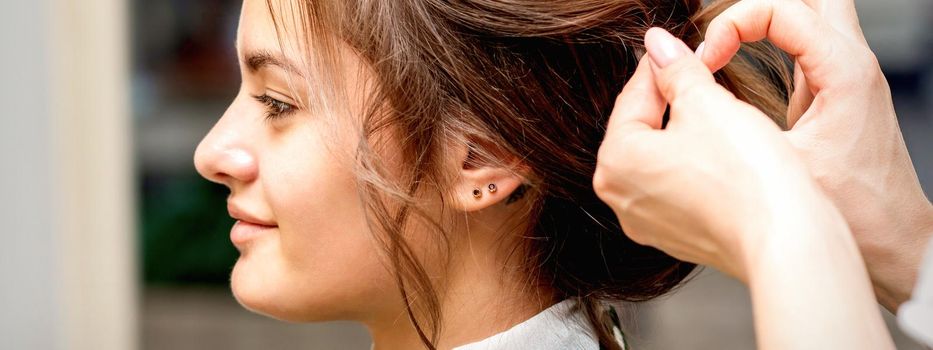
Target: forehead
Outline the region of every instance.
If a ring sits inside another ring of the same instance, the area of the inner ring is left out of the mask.
[[[245,0],[242,7],[237,35],[237,49],[240,54],[251,51],[262,51],[273,52],[277,54],[282,53],[287,57],[297,58],[299,53],[297,40],[295,40],[295,35],[290,35],[286,32],[278,33],[276,29],[276,23],[273,19],[272,13],[266,0]],[[289,6],[276,6],[280,1],[270,1],[276,8],[276,19],[283,19],[295,18],[296,14],[289,13]],[[283,29],[281,20],[279,29]]]

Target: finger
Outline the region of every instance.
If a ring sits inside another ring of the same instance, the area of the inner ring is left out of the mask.
[[[593,184],[601,199],[611,204],[616,203],[620,192],[624,193],[625,186],[619,183],[620,174],[628,174],[634,164],[642,164],[649,159],[654,159],[655,150],[653,132],[661,127],[663,117],[667,104],[658,92],[650,66],[650,60],[645,54],[635,71],[617,98],[608,122],[605,138],[600,146],[597,157],[597,167]]]
[[[660,129],[666,105],[658,90],[650,67],[649,60],[646,54],[640,61],[633,75],[617,97],[607,125],[607,137],[612,133],[621,130],[631,130],[631,128],[644,129]]]
[[[830,61],[833,45],[841,39],[840,35],[805,4],[799,1],[744,0],[737,3],[725,11],[712,21],[707,30],[702,60],[709,66],[716,70],[724,66],[738,50],[741,42],[752,42],[768,38],[775,45],[796,58],[811,84],[815,84],[819,88],[826,84],[826,79],[832,79],[834,72],[839,73],[838,64]]]
[[[667,104],[658,91],[650,65],[650,58],[644,55],[634,73],[616,99],[614,107],[609,119],[605,137],[598,150],[596,171],[593,180],[594,189],[599,197],[619,213],[626,194],[632,187],[630,175],[641,166],[655,160],[660,152],[656,130],[660,129]]]
[[[819,16],[823,18],[835,29],[851,38],[864,41],[864,36],[861,30],[856,10],[855,2],[851,0],[802,0],[805,4],[816,12]]]
[[[799,64],[795,63],[794,78],[794,89],[789,102],[786,121],[788,129],[792,128],[808,109],[813,102],[815,97],[807,85],[806,77],[800,67]]]
[[[645,44],[649,54],[656,67],[654,70],[656,83],[661,96],[673,105],[685,99],[687,103],[698,102],[705,99],[714,99],[730,95],[727,91],[717,84],[711,72],[685,44],[665,30],[658,28],[652,28],[646,33]],[[672,123],[677,116],[671,114]]]

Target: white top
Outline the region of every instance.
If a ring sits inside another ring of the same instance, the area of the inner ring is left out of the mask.
[[[562,350],[564,349],[599,350],[598,342],[585,315],[581,312],[573,312],[575,301],[565,300],[552,306],[529,319],[503,332],[480,341],[457,347],[453,350],[501,350],[510,349]],[[617,331],[615,335],[620,344],[623,344],[621,334]]]
[[[902,305],[898,313],[899,328],[919,342],[933,348],[933,240],[928,245],[924,260],[919,270],[917,283],[910,300]]]

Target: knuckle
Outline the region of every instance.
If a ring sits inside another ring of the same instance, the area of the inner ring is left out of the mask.
[[[625,235],[634,242],[640,244],[638,245],[648,246],[649,244],[647,237],[641,234],[636,231],[630,229],[628,230],[624,230]]]
[[[734,8],[728,8],[719,16],[717,16],[711,20],[705,30],[706,35],[706,39],[710,39],[717,40],[722,39],[722,36],[730,34],[734,31],[734,25],[738,20],[734,17],[736,16]],[[715,50],[715,47],[707,47],[707,49],[714,48]]]
[[[847,49],[844,54],[846,60],[848,60],[853,68],[863,71],[868,70],[872,70],[880,66],[879,62],[876,55],[869,48],[862,45],[853,43],[853,44],[846,45]]]
[[[636,142],[628,142],[624,140],[607,140],[600,148],[597,154],[597,159],[592,181],[593,189],[602,200],[608,203],[613,203],[618,206],[618,199],[630,188],[624,180],[632,176],[637,170],[637,165],[640,161],[638,156],[639,150],[645,147]]]
[[[841,86],[846,88],[863,87],[875,88],[877,86],[886,84],[886,82],[877,57],[870,49],[861,45],[850,45],[847,50],[843,50],[837,58],[840,63],[850,68],[848,69],[838,69],[838,80]]]
[[[859,65],[858,70],[868,73],[866,77],[873,86],[885,80],[884,79],[883,74],[881,70],[879,61],[876,55],[868,48],[863,48],[858,59]]]
[[[653,238],[650,234],[646,234],[643,230],[629,228],[627,229],[623,229],[623,232],[634,242],[640,245],[654,247],[658,244],[657,240]]]
[[[597,157],[597,161],[592,183],[594,190],[599,197],[605,201],[609,194],[614,191],[615,185],[612,179],[621,171],[614,165],[620,162],[617,151],[604,146],[600,148]]]
[[[594,173],[592,185],[596,194],[602,199],[605,199],[604,195],[607,194],[610,189],[610,184],[606,174],[606,170],[604,166],[597,162],[596,172]]]
[[[626,85],[616,96],[615,100],[614,101],[614,105],[617,107],[622,105],[626,98],[627,94],[626,88],[629,87]]]
[[[613,139],[605,139],[603,143],[599,148],[597,152],[596,161],[596,168],[597,172],[605,168],[611,164],[611,160],[615,157],[614,143],[615,143]]]

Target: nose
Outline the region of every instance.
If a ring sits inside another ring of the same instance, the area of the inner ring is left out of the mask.
[[[213,182],[223,184],[232,190],[237,184],[245,184],[254,181],[258,176],[258,162],[252,145],[248,142],[251,138],[246,135],[246,128],[238,128],[233,111],[235,105],[231,106],[224,115],[198,145],[194,157],[195,167],[201,176]]]

